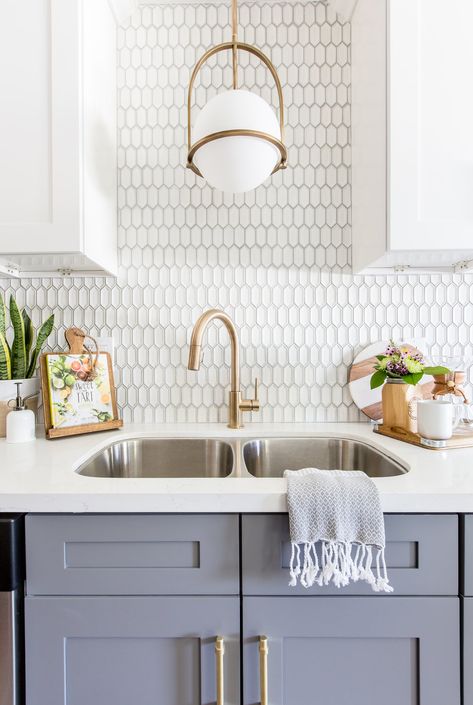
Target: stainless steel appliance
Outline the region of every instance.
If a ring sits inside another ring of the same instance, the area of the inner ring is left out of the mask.
[[[24,681],[23,606],[23,588],[25,572],[24,565],[24,520],[23,515],[15,514],[0,514],[0,705],[24,705]]]

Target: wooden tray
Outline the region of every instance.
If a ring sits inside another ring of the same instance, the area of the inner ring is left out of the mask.
[[[427,439],[422,439],[420,435],[416,433],[412,433],[400,428],[393,428],[385,426],[381,424],[374,428],[374,432],[398,440],[412,444],[426,449],[435,450],[441,450],[459,448],[473,447],[473,427],[462,426],[456,429],[453,435],[450,439],[443,441],[434,441]]]

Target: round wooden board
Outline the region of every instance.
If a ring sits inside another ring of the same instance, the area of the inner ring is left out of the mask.
[[[378,422],[382,420],[382,386],[371,391],[370,386],[370,379],[377,361],[376,356],[384,353],[390,341],[377,341],[369,345],[358,353],[355,357],[349,372],[349,391],[356,406],[369,418]],[[434,384],[433,377],[425,375],[419,387],[424,398],[430,398]],[[403,341],[400,345],[423,351],[425,347],[425,341]]]

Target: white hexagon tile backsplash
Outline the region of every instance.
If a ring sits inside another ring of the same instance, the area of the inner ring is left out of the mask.
[[[192,66],[209,45],[230,39],[229,8],[223,5],[165,5],[141,7],[118,35],[120,279],[41,279],[2,284],[32,309],[34,323],[54,310],[59,325],[51,346],[63,345],[65,328],[72,324],[87,328],[94,335],[114,336],[118,399],[125,421],[222,421],[226,420],[229,352],[225,331],[217,324],[209,329],[202,368],[198,373],[186,371],[189,337],[195,319],[206,307],[221,307],[235,319],[241,338],[242,384],[250,389],[254,376],[260,377],[262,408],[253,421],[355,421],[361,418],[348,393],[347,374],[355,350],[370,341],[390,337],[425,337],[434,353],[450,354],[460,345],[473,357],[473,279],[472,275],[361,277],[350,274],[350,24],[340,24],[334,12],[321,3],[242,5],[240,9],[240,38],[259,46],[273,59],[284,87],[290,167],[250,194],[232,196],[214,192],[186,169],[186,91]],[[194,97],[196,110],[223,85],[230,88],[231,72],[221,54],[203,72]],[[241,56],[241,82],[275,104],[274,91],[267,74],[253,57]]]

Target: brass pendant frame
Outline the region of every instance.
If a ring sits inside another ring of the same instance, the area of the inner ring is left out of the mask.
[[[284,144],[284,103],[281,83],[276,70],[269,58],[256,47],[236,40],[236,1],[233,0],[233,32],[232,41],[216,45],[203,54],[195,66],[190,79],[187,98],[187,112],[188,126],[187,130],[188,148],[187,167],[197,175],[203,177],[194,162],[194,157],[198,149],[211,142],[228,137],[241,136],[247,136],[265,140],[278,148],[280,155],[279,161],[273,169],[272,174],[287,167],[287,150]],[[233,78],[233,89],[237,88],[237,51],[245,51],[259,58],[269,70],[275,82],[278,95],[279,107],[279,113],[280,139],[264,132],[254,130],[236,129],[221,131],[207,135],[193,144],[192,137],[191,109],[192,105],[192,93],[197,74],[208,59],[218,53],[229,50],[232,54]]]

